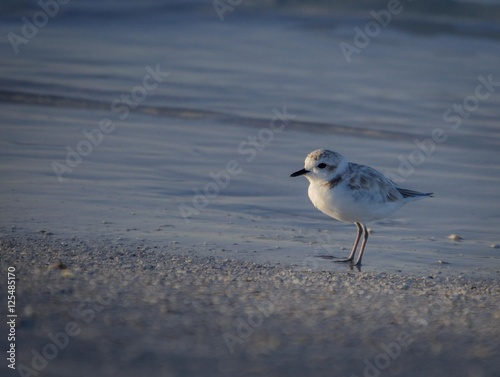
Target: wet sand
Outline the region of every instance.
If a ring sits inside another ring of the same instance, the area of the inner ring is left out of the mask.
[[[142,242],[66,239],[46,234],[2,235],[0,245],[2,276],[9,266],[16,267],[17,307],[17,367],[27,373],[31,370],[41,376],[134,376],[145,375],[168,376],[427,376],[495,376],[500,372],[500,306],[500,288],[495,280],[462,276],[405,276],[393,273],[318,271],[205,256],[170,245],[164,247]],[[2,349],[6,348],[6,337],[1,336]],[[5,289],[5,278],[0,285]]]

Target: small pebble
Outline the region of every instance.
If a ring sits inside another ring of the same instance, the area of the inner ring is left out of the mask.
[[[456,234],[450,234],[448,237],[448,239],[455,241],[459,241],[463,239],[462,237]]]
[[[72,276],[72,274],[70,270],[66,268],[61,270],[61,276],[65,278],[68,278]]]
[[[29,304],[25,306],[22,313],[23,313],[23,317],[27,318],[31,318],[34,316],[35,312],[34,307],[31,305]]]
[[[63,263],[59,261],[51,265],[46,269],[50,270],[54,270],[58,269],[62,270],[67,269],[67,266]]]

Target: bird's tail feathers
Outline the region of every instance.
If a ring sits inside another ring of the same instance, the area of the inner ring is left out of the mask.
[[[435,193],[423,193],[411,190],[401,188],[397,188],[397,190],[401,193],[404,198],[409,198],[407,199],[413,198],[415,199],[429,197],[433,197],[433,194]]]

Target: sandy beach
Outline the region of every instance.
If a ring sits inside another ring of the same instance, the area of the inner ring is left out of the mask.
[[[122,242],[108,243],[58,238],[52,235],[35,234],[31,235],[3,235],[0,240],[1,271],[15,265],[17,293],[17,371],[8,375],[78,376],[130,376],[147,375],[170,376],[399,376],[496,376],[500,370],[499,349],[500,289],[496,280],[430,275],[409,277],[402,274],[316,271],[205,256],[172,248]]]

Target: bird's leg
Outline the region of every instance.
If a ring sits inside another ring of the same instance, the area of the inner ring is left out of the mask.
[[[336,262],[351,262],[354,260],[354,256],[356,252],[359,241],[363,232],[363,227],[365,226],[360,223],[356,222],[355,223],[355,224],[357,228],[357,235],[352,249],[350,254],[348,258],[346,259],[335,261]]]
[[[356,266],[361,266],[361,262],[362,258],[365,248],[367,241],[369,235],[365,225],[363,224],[361,224],[361,226],[363,230],[363,240],[360,248],[360,252],[358,256],[358,258],[356,262]]]

